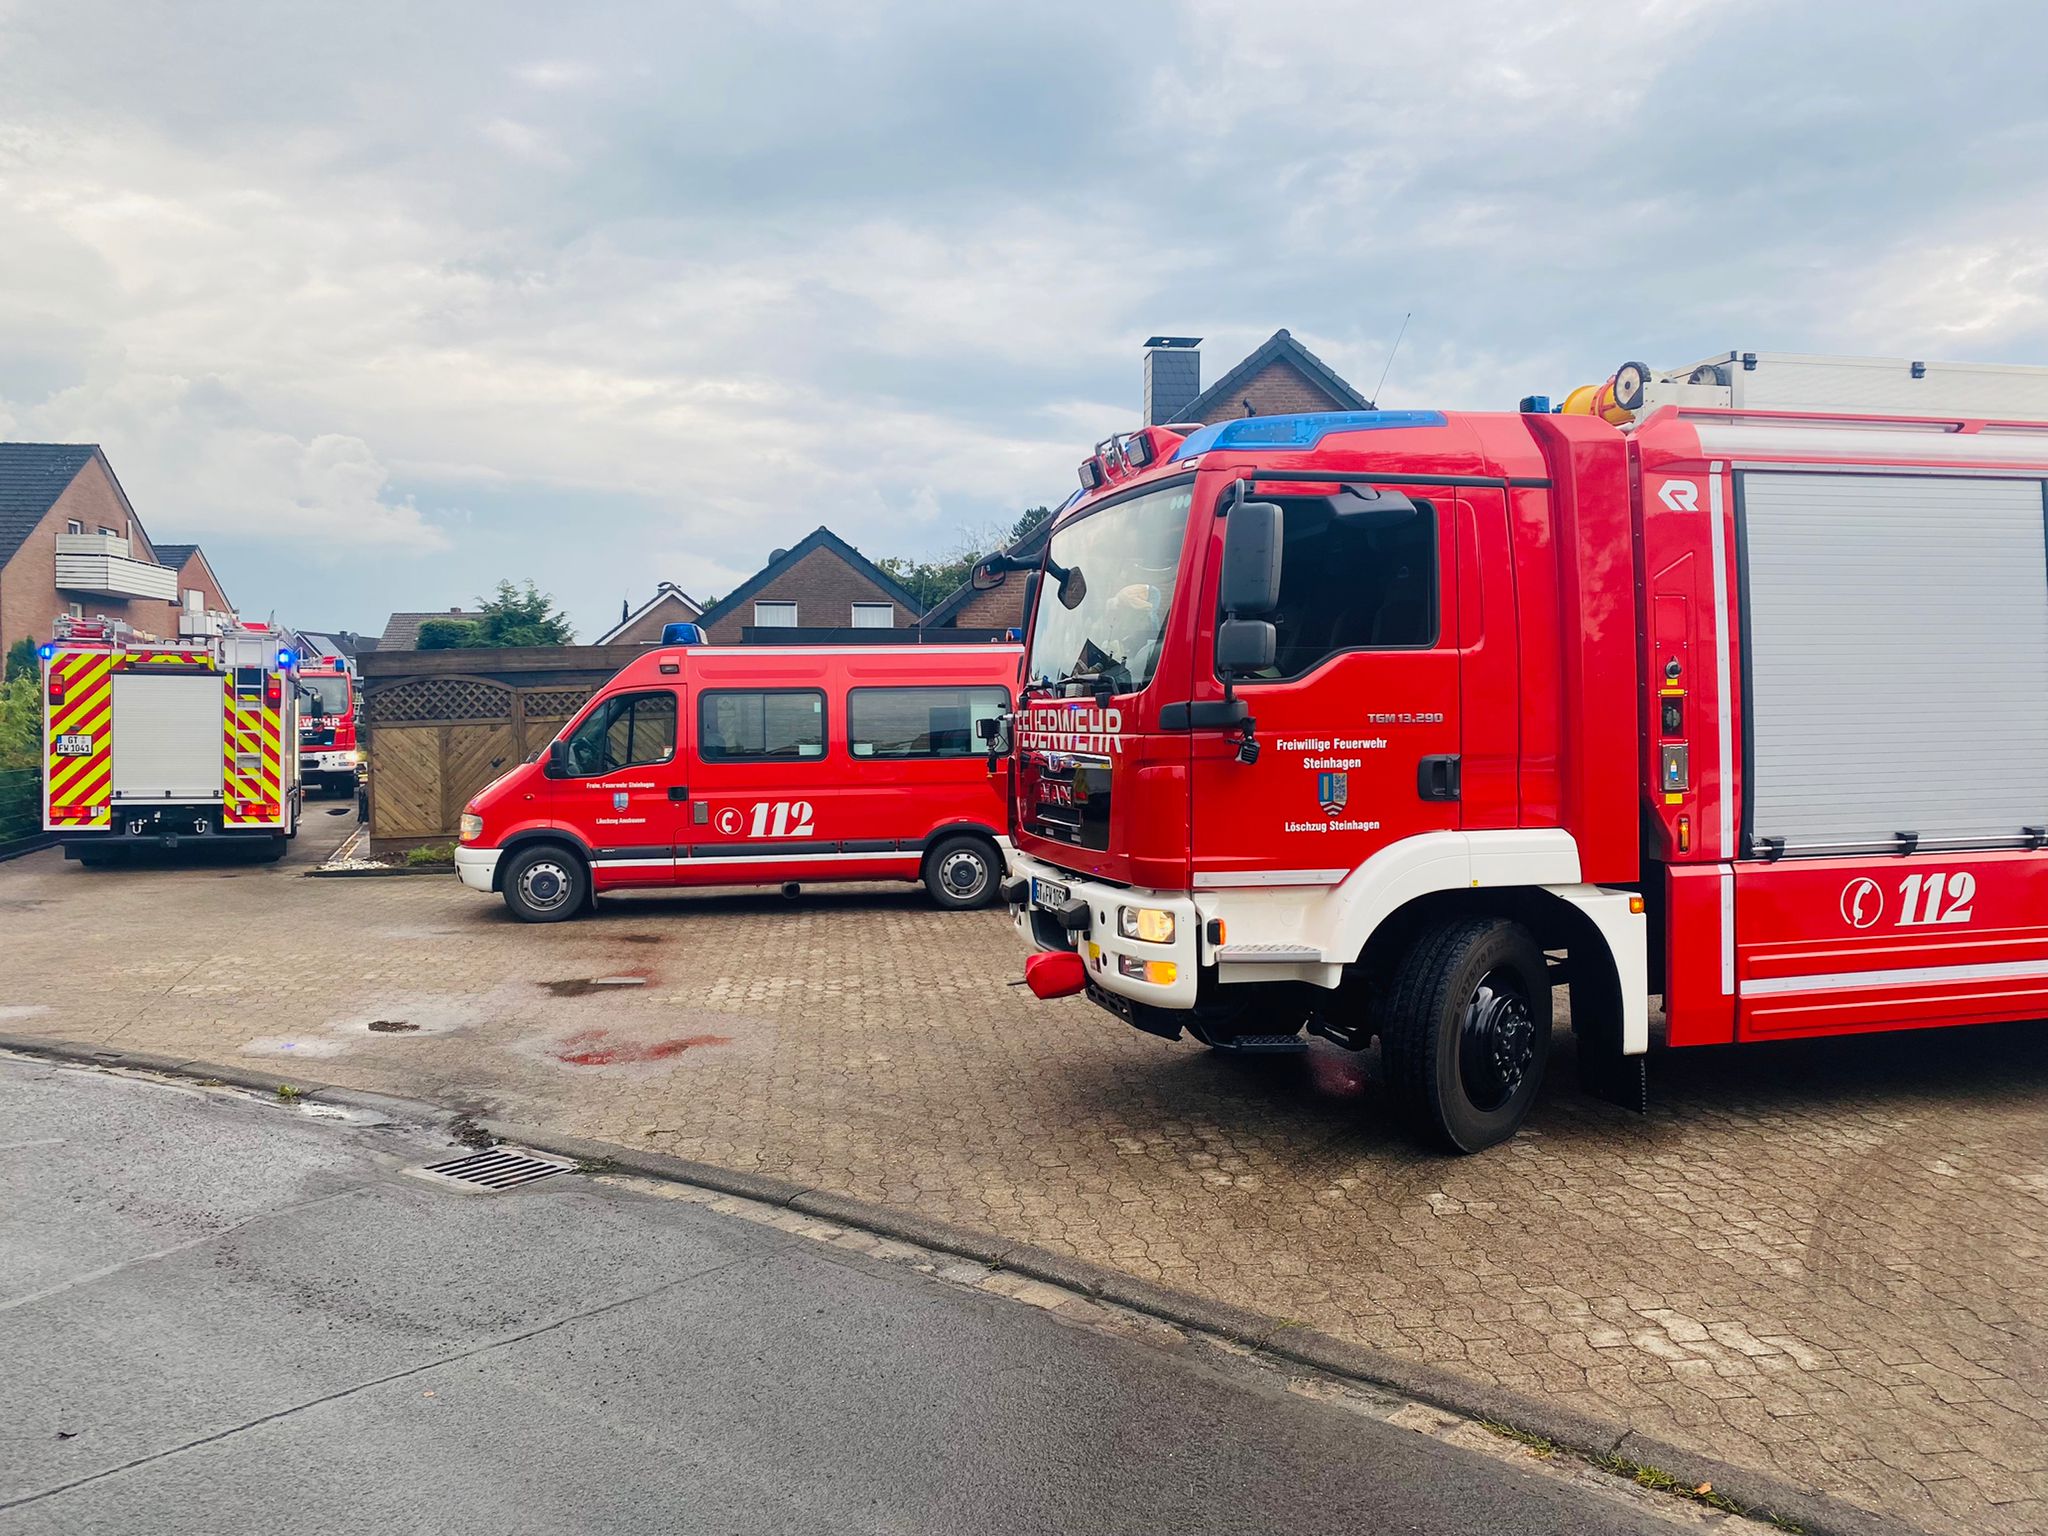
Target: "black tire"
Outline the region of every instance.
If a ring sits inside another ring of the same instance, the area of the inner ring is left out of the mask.
[[[970,910],[988,906],[996,897],[1005,865],[995,845],[986,838],[975,834],[957,834],[942,840],[930,850],[925,862],[924,881],[936,904],[947,910]]]
[[[1462,1154],[1476,1152],[1509,1139],[1522,1123],[1542,1083],[1551,1036],[1551,998],[1546,962],[1530,933],[1518,923],[1497,919],[1467,919],[1420,931],[1396,968],[1382,1023],[1382,1061],[1388,1089],[1401,1113],[1424,1138]]]
[[[274,863],[284,858],[289,849],[289,839],[287,835],[278,835],[265,840],[259,847],[256,854],[257,862]]]
[[[110,847],[85,847],[79,849],[74,856],[77,862],[84,868],[97,869],[109,867],[118,861],[120,850]]]
[[[501,880],[502,894],[510,912],[521,921],[536,923],[565,921],[582,913],[589,901],[589,875],[580,856],[558,844],[538,844],[519,849],[504,862]]]

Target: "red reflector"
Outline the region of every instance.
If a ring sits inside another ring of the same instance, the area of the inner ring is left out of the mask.
[[[274,705],[281,703],[282,693],[281,681],[277,677],[273,676],[266,681],[266,703]]]
[[[1087,984],[1086,964],[1077,952],[1043,952],[1027,956],[1025,963],[1025,980],[1033,994],[1043,1000],[1067,996],[1081,992]]]

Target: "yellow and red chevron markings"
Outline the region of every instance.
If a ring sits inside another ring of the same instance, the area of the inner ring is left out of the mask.
[[[47,799],[50,824],[72,827],[104,827],[110,820],[111,784],[110,734],[112,655],[104,651],[62,651],[50,661],[49,682],[60,685],[63,703],[47,703],[46,760]],[[56,748],[62,736],[85,736],[91,739],[92,750],[84,756],[59,755]]]
[[[245,701],[236,699],[232,678],[226,691],[223,771],[224,785],[223,824],[233,826],[270,824],[282,822],[281,710],[260,698]]]

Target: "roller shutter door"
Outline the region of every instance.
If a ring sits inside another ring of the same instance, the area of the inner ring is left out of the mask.
[[[1752,847],[1781,838],[1787,855],[1892,846],[1899,832],[1917,833],[1923,848],[2018,841],[2024,827],[2048,826],[2048,539],[2043,484],[2037,481],[1751,471],[1737,480],[1746,626],[1748,823]]]
[[[218,674],[168,673],[118,673],[113,677],[111,777],[114,796],[125,799],[200,800],[221,797],[223,784],[224,707],[223,680]]]

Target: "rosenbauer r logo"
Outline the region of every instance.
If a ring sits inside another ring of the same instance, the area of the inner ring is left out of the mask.
[[[1669,510],[1689,513],[1694,512],[1698,509],[1699,487],[1695,482],[1683,480],[1672,480],[1665,483],[1658,491],[1659,498]]]

